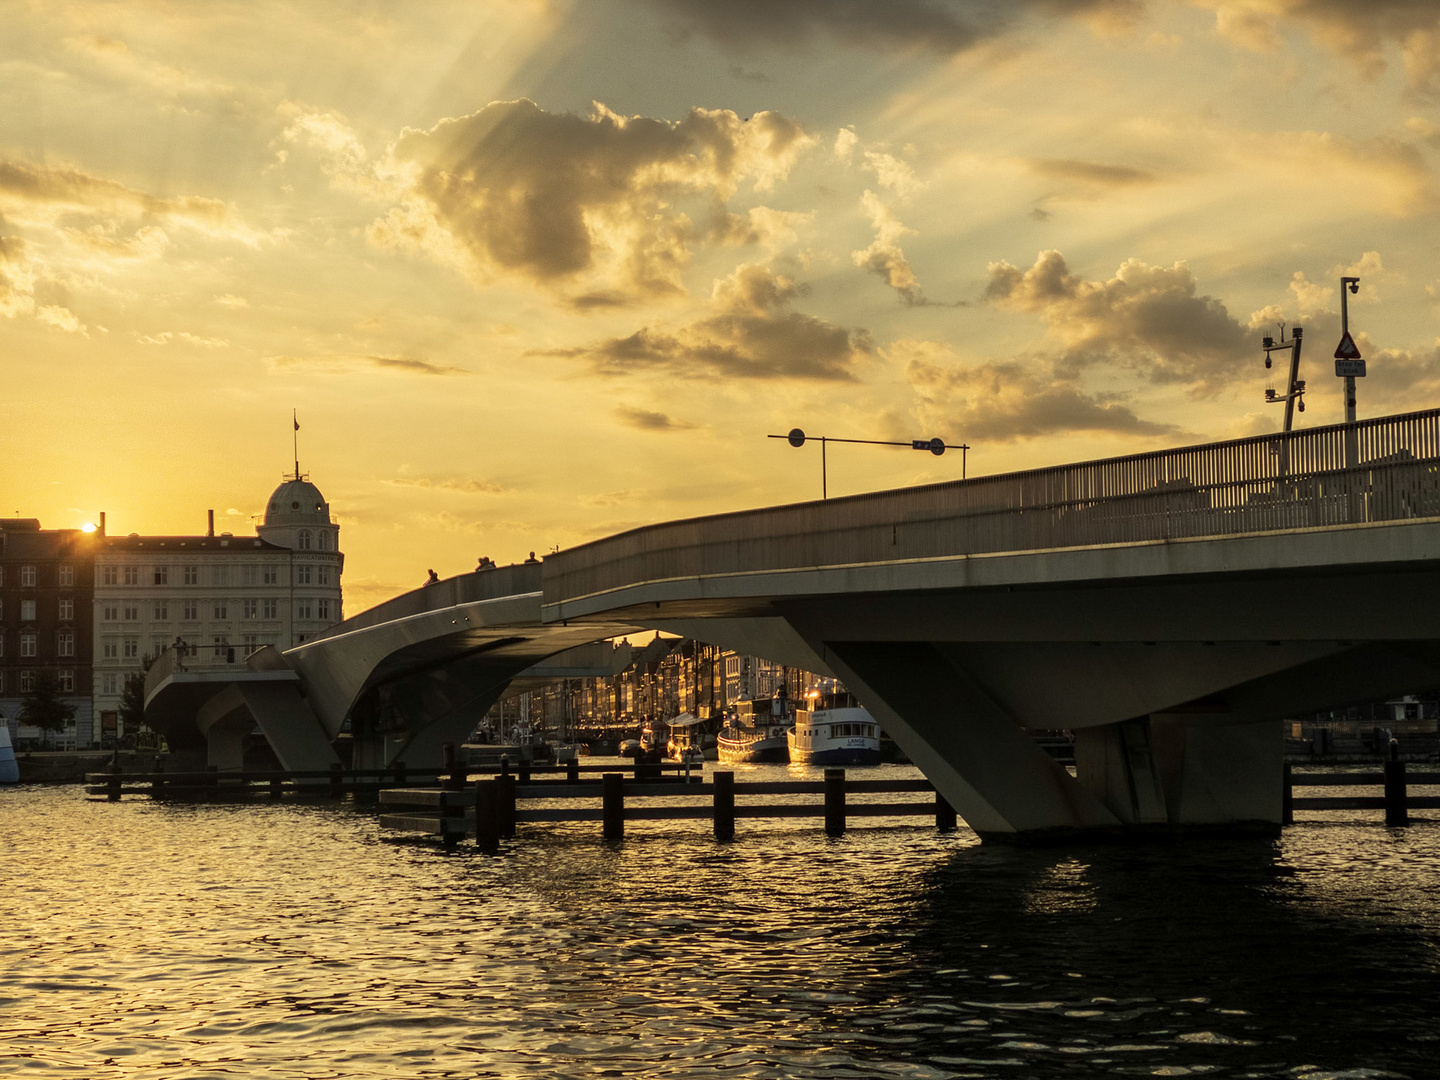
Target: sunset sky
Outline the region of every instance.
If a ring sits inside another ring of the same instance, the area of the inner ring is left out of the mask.
[[[1371,369],[1358,392],[1361,417],[1440,405],[1440,2],[1421,0],[507,0],[462,3],[190,2],[10,3],[0,24],[0,394],[1,514],[39,517],[46,528],[76,527],[106,511],[111,533],[203,532],[208,507],[223,529],[244,534],[291,462],[291,409],[299,410],[300,460],[341,520],[349,612],[489,556],[507,563],[652,521],[819,497],[819,451],[765,438],[797,426],[816,436],[968,442],[973,475],[1278,430],[1259,343],[1281,321],[1306,325],[1307,425],[1341,420],[1340,382],[1333,377],[1341,273],[1363,278],[1350,318]],[[838,445],[828,453],[832,495],[959,477],[960,455]]]

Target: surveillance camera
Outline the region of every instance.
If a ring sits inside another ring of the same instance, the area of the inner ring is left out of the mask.
[[[1349,288],[1352,295],[1358,293],[1358,282],[1353,281],[1349,284]]]

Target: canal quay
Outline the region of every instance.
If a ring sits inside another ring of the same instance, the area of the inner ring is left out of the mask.
[[[87,1078],[559,1076],[568,1077],[1074,1077],[1079,1076],[1434,1077],[1440,1046],[1440,868],[1440,813],[1416,812],[1406,828],[1385,827],[1374,810],[1304,810],[1275,838],[1044,847],[980,844],[972,831],[937,832],[932,822],[878,822],[829,838],[818,818],[744,821],[736,843],[717,843],[704,821],[646,821],[618,842],[600,842],[594,821],[524,827],[491,858],[468,842],[447,846],[382,828],[379,803],[348,798],[230,804],[125,797],[121,802],[89,801],[80,785],[24,785],[6,791],[0,829],[5,930],[0,947],[0,1073]],[[751,779],[818,779],[823,771],[756,765],[736,771]],[[916,779],[912,766],[882,766],[850,773]]]

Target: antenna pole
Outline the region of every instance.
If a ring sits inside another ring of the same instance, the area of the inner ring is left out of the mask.
[[[294,474],[297,481],[300,479],[300,472],[298,462],[298,430],[299,430],[297,410],[292,409],[292,423],[293,427],[292,436],[292,441],[294,453]]]

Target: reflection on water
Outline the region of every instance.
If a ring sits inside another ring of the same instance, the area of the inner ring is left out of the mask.
[[[966,831],[948,837],[912,827],[861,831],[828,841],[816,822],[742,823],[742,839],[722,847],[697,822],[647,823],[619,846],[600,843],[593,825],[535,828],[496,858],[384,838],[370,814],[336,806],[197,807],[85,803],[78,788],[20,788],[0,795],[0,1072],[75,1077],[661,1076],[666,1077],[1049,1077],[1054,1076],[1433,1077],[1440,1073],[1439,825],[1302,824],[1277,840],[1040,850],[979,846]]]

